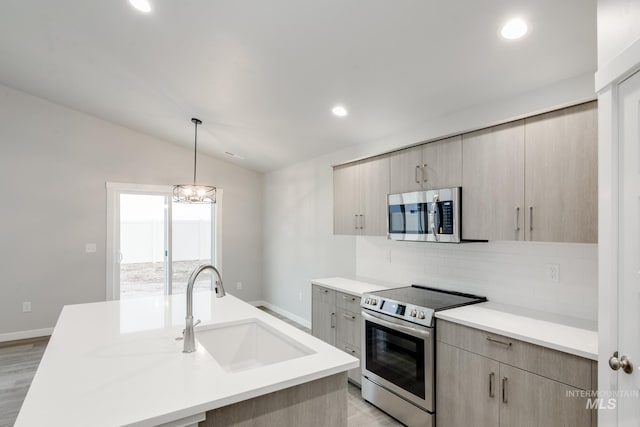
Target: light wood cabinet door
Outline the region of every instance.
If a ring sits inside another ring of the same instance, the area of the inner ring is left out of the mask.
[[[360,214],[359,191],[360,170],[358,163],[354,163],[341,166],[335,167],[333,173],[334,187],[334,234],[353,235],[359,233],[359,219],[358,215]]]
[[[597,102],[591,102],[525,119],[525,155],[526,163],[525,167],[526,225],[525,230],[527,240],[540,241],[597,243],[597,222]]]
[[[469,240],[524,240],[524,121],[518,121],[462,135],[462,238]]]
[[[359,195],[360,203],[359,220],[360,234],[365,235],[374,235],[383,236],[387,234],[387,196],[389,192],[389,155],[378,157],[361,161],[359,164],[360,174],[359,180],[360,186]]]
[[[462,186],[462,135],[426,144],[422,146],[422,180],[424,189],[435,189],[457,187]]]
[[[437,346],[436,411],[436,419],[438,427],[499,427],[499,362],[438,341]]]
[[[359,314],[338,308],[336,311],[336,325],[337,323],[336,332],[336,338],[338,342],[343,342],[351,348],[354,348],[360,351],[361,343],[361,326],[362,318]]]
[[[336,345],[336,322],[335,314],[336,307],[335,292],[336,291],[312,284],[312,335],[332,345]]]
[[[422,190],[423,179],[422,164],[423,146],[418,146],[395,152],[390,154],[390,194],[409,192]]]
[[[587,398],[577,396],[577,390],[569,386],[505,364],[500,364],[500,427],[558,427],[591,426],[591,412],[587,407]],[[576,391],[576,396],[570,396],[571,391]]]

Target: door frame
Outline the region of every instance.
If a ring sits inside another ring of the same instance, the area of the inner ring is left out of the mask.
[[[599,69],[595,76],[595,88],[598,95],[598,296],[598,334],[599,338],[598,359],[598,389],[606,397],[615,397],[618,390],[618,374],[609,368],[608,359],[618,347],[618,307],[620,279],[619,269],[620,261],[619,251],[620,201],[621,194],[620,167],[619,97],[618,86],[626,79],[640,70],[640,38],[614,58],[610,63]],[[618,426],[617,410],[598,410],[598,424],[604,426]]]
[[[172,186],[166,185],[155,185],[105,182],[107,203],[106,226],[106,270],[105,297],[107,301],[120,299],[119,260],[117,249],[120,245],[120,223],[115,219],[119,218],[120,201],[120,194],[162,195],[172,197]],[[213,251],[214,258],[213,263],[222,274],[222,236],[221,232],[222,214],[222,189],[218,188],[216,194],[215,214],[213,216],[212,230],[214,230]],[[171,217],[172,203],[168,203],[165,232],[166,236],[166,244],[168,248],[172,248],[172,221],[167,220]],[[172,277],[172,253],[170,249],[165,257],[166,277]],[[171,293],[171,279],[165,285],[165,293]]]

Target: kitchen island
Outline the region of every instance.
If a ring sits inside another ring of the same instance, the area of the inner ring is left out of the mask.
[[[194,317],[203,321],[196,329],[196,342],[200,333],[227,325],[257,323],[283,337],[290,346],[301,349],[301,353],[285,361],[243,366],[220,364],[201,344],[195,353],[183,353],[181,337],[184,326],[185,296],[153,297],[65,306],[61,314],[16,422],[16,427],[41,425],[56,426],[157,426],[233,425],[242,417],[285,420],[293,418],[308,425],[346,425],[346,371],[360,365],[357,359],[230,295],[220,299],[208,291],[194,293]],[[228,339],[207,344],[229,348]],[[309,418],[319,411],[323,416],[305,420],[296,411],[302,411]],[[278,350],[271,348],[264,351],[273,352]]]

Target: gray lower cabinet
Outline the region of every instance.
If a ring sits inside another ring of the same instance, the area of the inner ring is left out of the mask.
[[[350,354],[359,359],[361,358],[361,330],[360,297],[325,288],[317,285],[312,285],[313,292],[312,305],[312,335]],[[361,381],[361,372],[360,367],[349,371],[348,376],[349,380],[359,385]]]
[[[597,413],[587,408],[587,398],[583,390],[594,389],[594,362],[575,356],[475,329],[438,320],[436,371],[436,423],[441,427],[475,426],[480,427],[530,427],[537,426],[552,427],[595,426]]]
[[[332,345],[336,344],[336,315],[335,311],[336,291],[315,285],[312,285],[312,335]]]

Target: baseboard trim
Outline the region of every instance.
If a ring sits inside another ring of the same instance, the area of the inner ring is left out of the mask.
[[[8,333],[4,334],[0,334],[0,342],[16,341],[21,340],[49,336],[52,334],[54,328],[44,328],[40,329],[21,331]]]
[[[311,322],[305,319],[271,303],[261,300],[253,301],[247,302],[254,306],[263,306],[303,326],[311,330]]]

